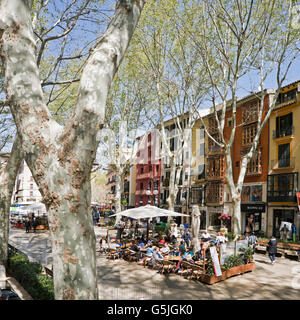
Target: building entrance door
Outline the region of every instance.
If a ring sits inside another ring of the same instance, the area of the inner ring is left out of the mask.
[[[294,210],[292,209],[274,209],[273,220],[273,234],[274,234],[276,238],[280,238],[280,233],[279,229],[281,225],[281,222],[284,221],[292,223],[294,223]]]

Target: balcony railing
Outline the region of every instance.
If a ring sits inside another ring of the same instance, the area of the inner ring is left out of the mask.
[[[293,136],[295,131],[295,130],[294,126],[290,126],[292,127],[288,127],[284,129],[277,130],[273,130],[273,139],[281,138],[284,137],[289,136]]]
[[[153,172],[148,172],[146,173],[138,174],[136,178],[139,179],[151,178],[153,174],[151,173]]]
[[[288,158],[283,158],[276,160],[278,159],[271,160],[271,169],[274,170],[278,169],[291,168],[291,169],[295,168],[295,157],[292,157]]]
[[[271,190],[273,191],[268,191],[267,196],[267,201],[270,202],[296,202],[296,191],[294,190],[288,191],[290,190]]]

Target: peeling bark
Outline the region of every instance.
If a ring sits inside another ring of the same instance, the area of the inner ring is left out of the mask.
[[[0,166],[0,261],[5,265],[7,264],[8,254],[9,223],[10,207],[13,190],[16,178],[22,159],[23,159],[20,138],[16,136],[13,147],[10,154],[10,157],[7,162],[2,168]]]
[[[4,0],[0,2],[1,56],[5,73],[7,97],[11,102],[10,106],[22,143],[25,159],[39,188],[48,212],[49,226],[52,240],[55,298],[60,300],[91,299],[98,299],[96,268],[95,237],[90,209],[91,196],[90,175],[98,144],[97,137],[98,130],[102,128],[105,113],[106,99],[113,78],[121,62],[138,21],[145,1],[141,0],[118,0],[114,16],[106,31],[95,47],[83,70],[79,90],[78,97],[73,116],[65,127],[60,126],[51,116],[45,104],[36,59],[36,47],[31,22],[30,4],[24,1],[14,0]]]

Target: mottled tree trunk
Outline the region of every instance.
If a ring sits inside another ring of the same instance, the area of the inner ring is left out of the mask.
[[[81,299],[98,299],[96,269],[95,238],[90,210],[90,175],[98,144],[97,135],[104,122],[106,98],[114,76],[124,56],[144,5],[145,0],[119,0],[116,5],[116,11],[106,31],[96,44],[82,72],[77,100],[72,118],[65,127],[60,126],[52,117],[45,104],[36,59],[36,45],[32,28],[30,12],[32,1],[2,0],[0,4],[1,54],[5,75],[7,100],[11,101],[10,106],[22,144],[25,159],[39,188],[48,212],[49,225],[52,238],[55,298],[68,300]]]
[[[7,163],[0,169],[0,263],[7,265],[8,253],[9,227],[9,221],[11,200],[16,177],[22,160],[22,151],[21,146],[20,139],[16,136],[13,147],[11,151],[10,156]]]

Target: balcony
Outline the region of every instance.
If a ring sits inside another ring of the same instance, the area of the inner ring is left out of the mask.
[[[267,202],[296,202],[296,193],[298,189],[298,172],[294,172],[292,173],[280,174],[268,175],[268,183]]]
[[[223,183],[213,182],[211,182],[206,185],[206,193],[205,195],[206,203],[215,204],[223,204],[224,202],[223,196],[224,194],[224,187]]]
[[[288,127],[284,129],[277,130],[273,130],[273,139],[283,138],[284,137],[293,136],[295,131],[295,130],[294,126],[290,126],[292,127]]]
[[[153,177],[153,172],[151,171],[149,172],[148,172],[140,174],[137,175],[136,179],[149,179]]]
[[[274,160],[276,159],[271,160],[271,168],[272,170],[289,169],[294,169],[295,167],[295,157],[291,157],[289,158],[283,158]]]
[[[267,196],[267,201],[270,202],[296,202],[296,191],[294,190],[290,191],[282,190],[276,191],[272,190],[274,191],[268,191]]]
[[[190,203],[191,205],[196,204],[203,204],[205,199],[205,191],[204,187],[193,187],[191,188],[190,199]]]

